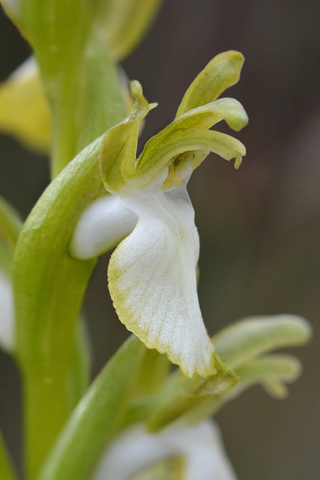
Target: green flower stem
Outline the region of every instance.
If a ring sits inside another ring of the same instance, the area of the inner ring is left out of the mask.
[[[11,460],[8,453],[2,436],[0,431],[0,466],[1,480],[17,480],[17,476],[16,476],[12,466]]]
[[[84,208],[90,203],[100,189],[101,181],[98,170],[98,161],[101,139],[99,138],[75,158],[47,189],[34,208],[24,227],[17,245],[14,266],[14,281],[17,330],[17,354],[23,376],[25,400],[25,410],[26,456],[28,476],[33,479],[70,412],[69,384],[72,356],[74,345],[74,333],[87,283],[95,264],[95,260],[81,261],[71,258],[68,252],[68,248],[75,224]]]
[[[73,413],[37,480],[87,480],[91,472],[107,444],[116,433],[133,391],[140,363],[146,347],[136,337],[131,336],[108,363],[91,386]]]
[[[123,119],[127,115],[115,65],[108,53],[104,35],[96,28],[95,20],[98,15],[98,0],[66,0],[62,2],[58,0],[45,1],[41,0],[21,0],[22,16],[24,27],[27,37],[35,51],[53,119],[53,137],[51,170],[53,178],[85,147],[109,128]]]
[[[77,382],[81,391],[81,368],[85,368],[81,361],[82,353],[78,351],[73,361],[75,327],[88,280],[95,264],[95,260],[83,261],[72,259],[67,252],[75,224],[84,208],[93,200],[101,185],[98,169],[98,159],[101,140],[97,140],[76,158],[70,167],[64,168],[76,153],[110,127],[121,121],[126,116],[126,109],[115,65],[108,56],[105,45],[99,36],[91,33],[92,8],[95,2],[79,1],[75,10],[71,0],[46,2],[23,0],[23,18],[38,59],[53,117],[53,152],[52,173],[54,177],[63,169],[62,173],[48,188],[35,207],[26,223],[17,249],[14,274],[17,318],[18,352],[25,384],[26,408],[26,456],[28,476],[34,476],[69,414]]]
[[[0,236],[13,251],[16,245],[22,226],[22,222],[19,217],[17,213],[14,209],[5,199],[0,196]]]

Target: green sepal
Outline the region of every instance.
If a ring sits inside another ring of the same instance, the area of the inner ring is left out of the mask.
[[[237,370],[237,372],[241,379],[241,383],[238,388],[241,390],[259,382],[269,394],[277,399],[283,399],[289,394],[285,383],[291,383],[299,377],[302,369],[301,362],[295,357],[288,355],[272,354],[257,359]]]
[[[303,318],[291,315],[279,315],[272,317],[254,317],[249,319],[245,319],[223,330],[212,338],[216,351],[226,364],[235,370],[262,355],[278,348],[303,345],[309,341],[312,331],[310,324]]]
[[[139,82],[135,81],[131,83],[131,93],[135,100],[131,113],[124,121],[107,131],[103,138],[100,154],[100,173],[104,184],[107,190],[111,192],[118,192],[124,187],[126,180],[134,175],[136,161],[136,157],[139,129],[141,122],[151,109],[155,107],[155,104],[149,104],[143,95],[142,88]]]
[[[158,405],[156,405],[154,411],[147,420],[147,427],[150,432],[156,432],[185,415],[197,407],[201,408],[201,404],[211,397],[218,396],[233,389],[239,382],[238,376],[214,354],[216,374],[205,379],[196,375],[191,379],[186,378],[181,372],[177,372],[171,376],[163,393],[160,397]]]
[[[145,347],[141,341],[132,335],[121,347],[104,368],[92,384],[72,414],[40,474],[37,480],[59,480],[63,479],[74,480],[87,480],[104,449],[117,432],[124,412],[134,389],[136,377]]]
[[[118,61],[129,55],[136,47],[149,28],[157,13],[163,0],[109,0],[100,2],[99,11],[97,16],[100,27],[104,34],[113,55]]]
[[[101,156],[101,173],[106,189],[112,192],[120,193],[126,189],[144,189],[158,177],[164,176],[163,181],[168,177],[164,187],[178,186],[182,183],[184,171],[190,164],[193,169],[200,165],[210,151],[214,152],[228,160],[235,158],[235,167],[238,168],[245,153],[245,147],[240,142],[229,136],[207,130],[220,121],[224,119],[230,127],[237,131],[243,128],[248,122],[247,114],[239,102],[230,98],[215,100],[220,93],[238,79],[243,59],[242,55],[237,52],[228,52],[213,59],[190,87],[174,121],[147,142],[139,158],[136,160],[138,129],[139,123],[151,108],[143,97],[140,84],[136,83],[139,87],[139,98],[136,98],[135,107],[129,118],[109,131],[105,134]]]
[[[220,54],[213,58],[194,80],[186,92],[178,109],[176,117],[178,117],[190,110],[214,101],[228,88],[238,82],[244,59],[243,55],[239,52],[231,50]]]
[[[275,317],[258,317],[241,321],[223,330],[212,339],[216,350],[220,356],[235,372],[240,377],[240,381],[234,389],[219,396],[209,398],[201,405],[189,413],[185,418],[193,422],[198,422],[213,415],[227,403],[235,398],[248,388],[257,383],[261,384],[267,392],[276,398],[283,398],[288,394],[285,384],[293,381],[299,376],[301,369],[300,362],[295,358],[288,355],[264,355],[278,348],[303,345],[309,340],[312,332],[310,325],[305,319],[291,315],[280,315]]]
[[[182,129],[172,132],[163,142],[148,142],[138,160],[135,172],[135,185],[137,189],[142,189],[152,182],[152,180],[158,176],[174,161],[176,157],[186,152],[190,152],[191,158],[189,162],[192,168],[197,168],[199,159],[194,153],[198,151],[212,152],[217,154],[226,160],[244,156],[246,152],[244,145],[236,139],[226,134],[214,131],[201,129]],[[182,169],[186,166],[182,164]]]

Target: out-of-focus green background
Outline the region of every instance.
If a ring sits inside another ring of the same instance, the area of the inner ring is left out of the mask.
[[[139,48],[123,65],[129,77],[140,80],[149,101],[159,101],[159,107],[150,114],[143,135],[143,140],[155,133],[171,120],[186,88],[196,75],[213,56],[224,50],[237,49],[244,53],[246,61],[240,83],[225,94],[239,99],[249,112],[250,124],[236,136],[246,144],[248,153],[239,171],[235,171],[231,165],[211,155],[192,177],[189,190],[196,212],[196,219],[201,239],[200,278],[199,295],[204,318],[210,335],[242,317],[261,314],[294,313],[307,317],[314,326],[314,339],[307,347],[292,351],[303,361],[304,369],[301,379],[290,387],[290,399],[280,402],[272,400],[258,387],[249,391],[218,414],[217,420],[222,430],[227,450],[240,480],[318,480],[320,475],[319,348],[318,326],[320,317],[320,67],[320,0],[166,0],[152,29]],[[0,144],[0,192],[26,217],[49,181],[48,166],[45,158],[28,153],[14,139],[2,136]],[[93,376],[128,335],[114,314],[106,286],[105,275],[108,258],[102,258],[88,288],[86,308],[94,353]],[[19,463],[21,438],[21,406],[19,377],[11,359],[1,352],[0,359],[0,422],[10,447]],[[1,11],[0,18],[0,80],[4,78],[29,55],[30,50]]]

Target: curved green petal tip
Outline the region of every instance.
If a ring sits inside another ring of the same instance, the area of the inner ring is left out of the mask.
[[[231,50],[220,54],[213,58],[194,80],[186,92],[180,105],[177,112],[177,117],[190,110],[209,103],[215,100],[228,88],[238,82],[244,59],[243,55],[239,52]]]

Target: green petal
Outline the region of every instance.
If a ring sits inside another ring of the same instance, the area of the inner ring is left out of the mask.
[[[192,153],[199,150],[203,151],[216,153],[226,160],[244,156],[247,151],[241,142],[230,136],[219,132],[199,129],[187,129],[174,132],[170,135],[160,144],[157,142],[148,142],[138,160],[138,165],[136,169],[137,181],[139,182],[137,188],[143,188],[147,185],[165,169],[179,155],[186,152],[192,152],[191,154],[196,161],[191,163],[192,168],[198,167],[198,158]]]
[[[131,91],[135,101],[133,108],[129,117],[119,124],[111,129],[107,131],[103,139],[100,154],[100,173],[104,184],[107,190],[111,192],[119,192],[125,183],[126,178],[132,176],[135,168],[137,144],[140,124],[143,119],[155,105],[149,104],[143,95],[142,88],[139,82],[135,81],[131,85]]]
[[[312,332],[311,326],[305,319],[297,316],[286,314],[267,317],[254,317],[243,320],[225,329],[211,339],[214,344],[217,352],[224,362],[237,371],[238,368],[247,364],[259,356],[281,347],[298,346],[303,345],[310,339]]]
[[[217,99],[221,94],[225,90],[238,82],[244,59],[243,55],[236,51],[231,50],[220,54],[213,58],[204,69],[200,73],[192,83],[185,94],[177,112],[177,117],[190,110],[209,103]]]
[[[240,390],[256,383],[260,383],[270,395],[280,399],[287,396],[287,389],[284,383],[290,383],[294,381],[299,377],[302,368],[299,360],[293,356],[276,354],[259,358],[251,362],[247,365],[237,370],[237,374],[240,376],[243,386],[240,385]]]

